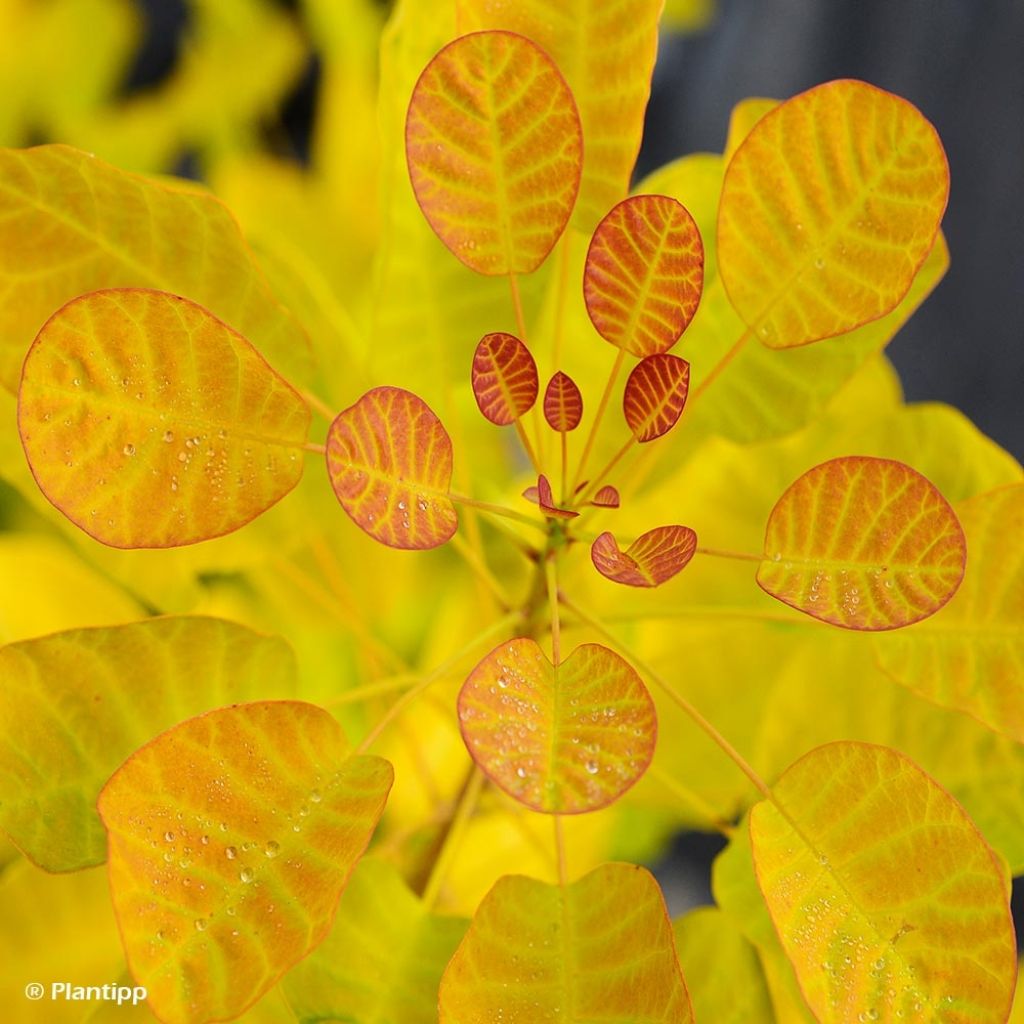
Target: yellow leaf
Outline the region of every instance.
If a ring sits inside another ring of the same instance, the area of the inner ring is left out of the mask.
[[[730,114],[726,143],[723,153],[723,161],[726,166],[738,148],[756,124],[768,113],[780,104],[779,100],[768,98],[752,97],[742,100],[734,106]]]
[[[219,704],[263,697],[292,697],[296,689],[294,657],[282,640],[262,636],[227,621],[195,617],[169,617],[121,626],[76,630],[0,647],[0,724],[0,823],[31,859],[49,871],[67,871],[101,863],[106,854],[104,833],[94,808],[97,792],[119,763],[149,738],[177,722]]]
[[[391,766],[380,758],[350,755],[342,730],[327,712],[306,703],[278,701],[235,705],[192,718],[166,732],[130,756],[103,788],[96,804],[108,833],[111,893],[132,974],[147,988],[153,1011],[167,1024],[230,1019],[252,1004],[328,934],[340,896],[381,815],[393,778]]]
[[[694,1020],[689,998],[675,952],[672,934],[661,892],[652,876],[640,866],[607,863],[564,889],[520,876],[502,878],[480,904],[468,932],[443,977],[439,996],[440,1024],[555,1024],[581,1024],[598,1019],[609,1024],[629,1024],[640,1019],[651,1024],[688,1024]]]
[[[849,1022],[861,1014],[885,1024],[905,1021],[987,1022],[1006,1019],[1016,977],[1016,951],[1009,909],[1009,881],[995,856],[959,805],[910,760],[892,749],[843,741],[816,749],[789,768],[773,788],[772,802],[760,802],[751,813],[750,828],[757,879],[786,953],[792,962],[807,1001],[821,1022]]]
[[[718,256],[722,277],[731,302],[752,333],[770,348],[789,348],[844,333],[887,314],[900,303],[932,247],[948,197],[949,175],[945,154],[934,127],[907,101],[861,82],[843,79],[816,87],[784,103],[761,119],[732,156],[725,176],[718,222]]]

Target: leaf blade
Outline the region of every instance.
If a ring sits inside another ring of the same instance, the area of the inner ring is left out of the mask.
[[[536,363],[526,346],[515,336],[501,331],[484,335],[475,350],[471,370],[471,384],[475,399],[482,415],[495,425],[504,426],[512,424],[532,408],[538,396],[539,383]]]
[[[583,403],[581,391],[571,377],[561,371],[557,371],[547,384],[543,400],[543,409],[546,422],[553,430],[561,432],[571,432],[577,428],[582,418],[583,410]]]
[[[596,570],[610,580],[627,586],[653,588],[666,582],[685,568],[696,551],[697,535],[691,528],[675,525],[654,528],[638,537],[625,551],[620,550],[613,534],[606,531],[595,540],[591,548],[591,557]]]
[[[690,371],[689,362],[665,352],[643,358],[628,376],[623,398],[623,410],[626,421],[638,443],[649,443],[671,430],[681,415],[688,395]]]

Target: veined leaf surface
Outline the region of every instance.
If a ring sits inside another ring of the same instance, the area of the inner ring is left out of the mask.
[[[219,200],[186,182],[154,181],[118,170],[88,154],[66,146],[52,145],[25,150],[0,150],[0,354],[0,383],[13,393],[17,389],[18,372],[32,340],[50,314],[71,298],[99,289],[142,286],[169,291],[198,302],[251,341],[275,368],[296,381],[308,379],[312,353],[305,333],[270,292],[231,214]]]
[[[377,757],[351,756],[341,727],[325,710],[301,702],[274,701],[235,705],[187,720],[136,751],[113,775],[99,796],[98,809],[108,832],[111,893],[130,967],[160,1019],[172,1024],[229,1019],[240,1014],[328,934],[340,896],[381,815],[394,777],[389,763]]]
[[[468,932],[443,977],[439,996],[440,1024],[583,1024],[598,1020],[611,1024],[692,1024],[693,1012],[678,961],[662,894],[654,878],[643,867],[615,863],[603,865],[564,889],[521,876],[502,877],[482,901]]]
[[[675,199],[660,195],[636,195],[623,200],[606,215],[592,236],[585,263],[583,289],[587,312],[598,333],[609,342],[639,358],[670,350],[692,319],[700,300],[703,280],[704,255],[700,232],[688,211]]]
[[[608,485],[603,485],[595,494],[592,500],[591,504],[597,507],[606,508],[618,508],[620,505],[620,496],[618,491],[614,486]]]
[[[623,409],[627,424],[639,443],[646,443],[661,437],[673,427],[681,415],[688,395],[690,367],[687,361],[670,354],[663,353],[645,357],[628,376],[623,399]]]
[[[331,484],[342,507],[360,528],[387,546],[405,549],[428,549],[447,542],[458,528],[458,518],[448,495],[454,457],[450,438],[437,417],[417,395],[395,387],[378,387],[365,394],[356,404],[341,412],[331,425],[327,441],[327,466]]]
[[[934,613],[953,596],[965,572],[966,544],[963,531],[950,505],[927,479],[901,462],[870,457],[852,456],[830,460],[808,471],[790,486],[771,510],[765,536],[764,556],[757,573],[757,582],[769,595],[811,616],[849,629],[870,630],[892,629],[914,623]]]
[[[688,527],[669,525],[655,528],[642,534],[624,551],[620,550],[612,532],[602,533],[591,546],[591,557],[594,565],[601,574],[614,582],[630,586],[652,588],[668,581],[687,565],[695,553],[697,541],[696,533]]]
[[[752,808],[750,830],[758,881],[783,946],[794,967],[805,998],[820,1021],[839,1024],[859,1019],[895,1024],[899,1021],[968,1024],[1006,1020],[1016,977],[1015,941],[1009,910],[1009,883],[998,861],[960,805],[909,759],[890,748],[840,741],[816,749],[788,769],[773,788],[773,803],[765,801]]]
[[[570,519],[578,517],[579,513],[573,510],[563,509],[556,505],[550,481],[545,475],[541,474],[538,479],[536,500],[541,511],[547,518]]]
[[[213,706],[254,699],[293,697],[296,691],[295,658],[285,643],[222,620],[200,617],[167,617],[119,626],[74,630],[0,647],[0,824],[35,863],[49,871],[72,871],[104,862],[107,841],[95,809],[96,795],[117,766],[152,736]]]
[[[935,617],[909,631],[876,637],[876,655],[882,668],[899,682],[936,703],[968,712],[996,731],[1024,743],[1024,556],[1019,543],[1024,534],[1024,484],[1004,487],[957,504],[956,511],[966,535],[969,554],[968,568],[959,591]]]
[[[546,421],[553,430],[569,432],[578,428],[583,412],[582,395],[578,386],[567,374],[559,371],[553,375],[546,388],[543,400],[543,410]]]
[[[554,63],[538,46],[525,37],[507,31],[486,31],[464,36],[445,46],[426,67],[412,93],[406,125],[406,153],[414,192],[427,221],[452,253],[470,268],[487,275],[533,272],[544,261],[567,224],[579,189],[583,145],[579,117],[572,94]]]
[[[120,548],[155,548],[189,544],[230,533],[259,515],[293,489],[302,475],[301,446],[306,442],[311,415],[305,402],[241,335],[194,302],[168,293],[143,289],[116,289],[85,294],[69,302],[48,319],[26,357],[19,394],[18,423],[24,449],[37,483],[49,501],[87,534],[107,545]]]
[[[495,784],[528,807],[547,813],[571,814],[594,810],[613,802],[644,774],[653,754],[657,729],[654,705],[640,677],[631,666],[611,650],[596,644],[581,645],[555,667],[534,640],[520,637],[495,648],[470,674],[459,693],[458,708],[462,736],[473,759]]]
[[[502,426],[511,424],[531,409],[537,399],[539,384],[536,364],[525,344],[513,335],[501,332],[484,335],[475,350],[471,371],[471,380],[474,397],[483,416],[496,425]]]
[[[718,262],[725,288],[736,311],[762,342],[772,348],[790,348],[843,333],[888,313],[902,300],[933,244],[948,197],[949,173],[944,151],[933,126],[908,101],[856,80],[840,80],[817,86],[780,105],[759,120],[736,151],[726,171],[718,218]]]

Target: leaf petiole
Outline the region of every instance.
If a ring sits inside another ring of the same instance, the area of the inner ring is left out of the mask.
[[[608,405],[613,390],[625,360],[626,351],[620,348],[618,351],[585,444],[573,481],[572,489],[574,493],[582,478],[594,444],[602,420]]]

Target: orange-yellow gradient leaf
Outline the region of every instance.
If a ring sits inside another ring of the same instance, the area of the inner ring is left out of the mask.
[[[682,413],[688,394],[690,371],[689,363],[680,357],[663,353],[646,357],[634,368],[627,380],[623,400],[623,409],[626,421],[638,443],[646,443],[661,437],[673,427]]]
[[[441,545],[451,538],[458,526],[457,514],[448,496],[453,464],[453,452],[450,437],[434,413],[417,395],[395,387],[378,387],[367,393],[352,406],[339,414],[332,424],[327,439],[327,464],[330,481],[340,504],[357,525],[381,543],[400,549],[427,549]]]
[[[551,56],[569,83],[579,108],[585,142],[580,193],[573,216],[573,226],[588,235],[612,206],[627,195],[640,144],[656,54],[662,0],[517,0],[456,0],[459,30],[507,29],[532,39]]]
[[[155,181],[119,170],[87,153],[60,144],[21,150],[0,150],[0,371],[0,384],[14,393],[22,363],[34,336],[56,308],[80,294],[105,288],[146,286],[172,292],[197,301],[250,340],[277,371],[296,381],[308,380],[312,358],[308,336],[272,295],[232,215],[220,201],[189,182]]]
[[[581,420],[583,412],[583,403],[581,391],[571,377],[559,370],[551,378],[545,390],[543,401],[543,410],[546,421],[553,430],[569,432],[577,428]]]
[[[486,656],[467,678],[458,697],[458,713],[463,739],[475,762],[496,785],[527,806],[545,813],[573,814],[594,810],[612,803],[644,774],[653,754],[657,730],[655,708],[643,682],[631,666],[611,650],[597,644],[580,645],[556,668],[533,639],[517,638],[501,645]]]
[[[561,508],[556,504],[550,482],[545,475],[541,474],[538,478],[538,483],[535,489],[531,488],[526,492],[532,500],[536,501],[542,513],[548,518],[565,519],[572,519],[578,517],[579,513],[575,511]]]
[[[954,595],[965,572],[966,544],[962,528],[949,504],[926,478],[901,462],[871,457],[852,456],[833,459],[811,469],[792,484],[773,507],[766,529],[763,558],[757,573],[757,583],[771,596],[822,621],[855,630],[885,630],[905,626],[932,615]]]
[[[38,485],[49,501],[86,533],[105,544],[120,548],[155,548],[190,544],[232,532],[262,513],[295,487],[303,472],[301,449],[307,438],[311,412],[304,401],[241,335],[194,302],[168,293],[143,289],[117,289],[88,293],[67,303],[46,322],[26,357],[19,394],[18,423],[25,452]]]
[[[467,934],[444,974],[439,993],[440,1024],[592,1024],[692,1024],[694,1018],[659,885],[645,868],[629,864],[607,863],[565,888],[521,876],[502,877],[481,902]]]
[[[996,857],[959,804],[912,761],[890,748],[845,741],[817,748],[788,769],[773,789],[773,802],[764,801],[752,808],[750,830],[757,878],[786,955],[792,963],[805,999],[822,1024],[875,1021],[881,1024],[986,1024],[1007,1019],[1016,975],[1015,939],[1009,911],[1009,881]]]
[[[968,712],[993,729],[1024,743],[1024,547],[1024,484],[1004,487],[957,504],[956,511],[966,535],[969,554],[967,570],[959,592],[933,618],[911,630],[876,637],[876,655],[882,668],[897,681],[936,703]]]
[[[589,317],[600,335],[612,344],[640,358],[670,350],[695,315],[702,291],[704,255],[700,233],[692,217],[679,201],[662,195],[637,195],[623,200],[600,222],[591,240],[584,268],[584,297]]]
[[[285,643],[223,620],[192,616],[159,618],[121,626],[74,630],[0,647],[0,825],[35,863],[49,871],[72,871],[104,862],[107,841],[95,809],[97,793],[118,765],[147,740],[178,722],[216,706],[244,700],[293,697],[297,689],[295,658]]]
[[[624,551],[620,550],[612,532],[604,532],[592,543],[591,556],[595,568],[608,579],[624,585],[649,588],[657,587],[679,573],[689,562],[696,551],[697,539],[696,533],[688,527],[672,525],[657,527],[641,535]]]
[[[582,137],[577,107],[561,73],[544,51],[525,37],[505,31],[485,31],[463,36],[439,51],[420,76],[410,101],[406,125],[406,152],[413,189],[427,221],[452,253],[466,265],[482,274],[529,273],[541,265],[564,230],[578,194],[582,158]]]
[[[99,794],[98,809],[108,831],[110,891],[132,974],[148,989],[150,1006],[162,1021],[178,1024],[229,1019],[240,1014],[328,934],[340,896],[381,815],[394,776],[389,763],[377,757],[351,756],[341,727],[325,710],[298,701],[273,701],[229,706],[183,722],[132,754]]]
[[[606,508],[618,508],[620,505],[620,496],[618,491],[614,486],[608,485],[604,485],[595,494],[591,504],[597,507]]]
[[[535,361],[524,343],[511,334],[498,332],[484,335],[474,353],[471,371],[471,380],[474,397],[483,416],[496,425],[502,426],[511,424],[531,409],[536,401],[539,389],[538,373]]]
[[[842,80],[820,85],[785,102],[761,118],[734,153],[726,172],[718,215],[718,263],[724,285],[738,314],[763,343],[773,348],[789,348],[840,334],[885,315],[899,304],[932,247],[948,198],[949,174],[945,154],[935,129],[910,102],[859,81]]]

